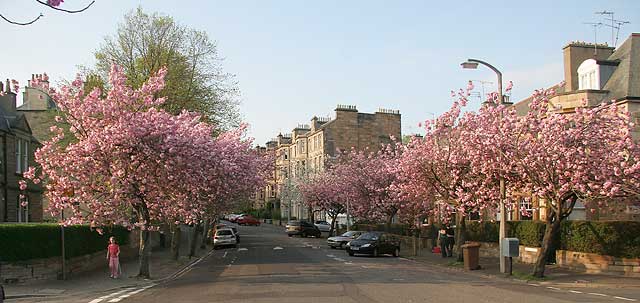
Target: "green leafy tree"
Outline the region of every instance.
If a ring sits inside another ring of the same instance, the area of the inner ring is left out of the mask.
[[[122,67],[128,79],[128,84],[135,88],[139,87],[162,67],[167,67],[168,72],[165,78],[166,86],[157,97],[166,97],[167,101],[163,106],[165,110],[173,114],[177,114],[184,110],[200,112],[208,122],[213,122],[224,130],[239,124],[238,98],[239,92],[234,75],[223,71],[222,64],[215,42],[210,40],[206,32],[192,29],[177,23],[172,17],[156,13],[148,14],[139,9],[127,13],[113,36],[107,37],[95,54],[97,60],[96,72],[104,78],[113,63]]]

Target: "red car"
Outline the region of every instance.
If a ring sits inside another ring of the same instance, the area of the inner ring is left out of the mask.
[[[240,225],[253,225],[258,226],[260,225],[260,221],[255,218],[254,217],[249,215],[245,215],[236,219],[236,223]]]

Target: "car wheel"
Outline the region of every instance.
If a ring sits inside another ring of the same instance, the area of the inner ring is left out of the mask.
[[[376,248],[374,248],[373,253],[373,257],[377,257],[379,256],[378,249]]]
[[[288,234],[288,237],[292,237],[292,234]]]
[[[348,255],[350,256],[354,256],[354,252],[350,251],[348,251]]]
[[[395,257],[399,257],[399,249],[397,246],[394,250],[393,255]]]

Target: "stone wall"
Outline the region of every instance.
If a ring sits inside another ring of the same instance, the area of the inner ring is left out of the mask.
[[[640,277],[640,258],[617,258],[611,256],[580,252],[576,252],[563,250],[558,250],[556,253],[556,264],[559,266],[574,269],[583,270],[589,273],[603,273],[636,277]]]
[[[61,257],[51,257],[53,258],[37,259],[12,263],[0,262],[0,283],[19,283],[36,280],[59,279],[62,273],[62,266]],[[101,269],[107,270],[108,266],[106,259],[106,250],[91,254],[75,257],[67,260],[66,265],[67,276],[72,276],[81,273]],[[137,257],[137,249],[129,246],[121,248],[121,260],[126,260]]]

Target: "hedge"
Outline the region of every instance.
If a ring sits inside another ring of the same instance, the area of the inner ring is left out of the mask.
[[[640,258],[640,222],[632,221],[566,221],[562,226],[560,243],[562,249],[566,250],[600,254],[626,258]]]
[[[19,261],[42,258],[61,257],[61,230],[59,224],[40,223],[38,224],[0,224],[0,261]],[[128,244],[129,238],[129,232],[126,228],[119,226],[115,226],[112,228],[106,228],[102,236],[85,224],[65,227],[65,257],[70,258],[92,253],[106,249],[109,237],[113,235],[122,246]]]

